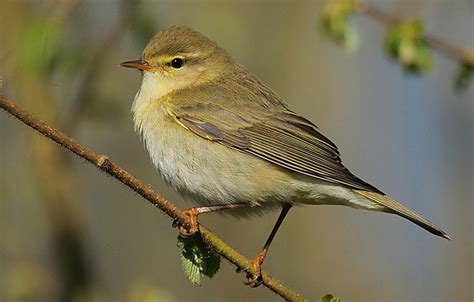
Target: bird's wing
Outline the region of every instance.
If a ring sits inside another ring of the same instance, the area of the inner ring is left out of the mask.
[[[234,109],[226,108],[221,104],[198,102],[174,107],[173,113],[180,124],[199,136],[253,155],[272,163],[295,172],[327,181],[342,184],[352,188],[374,192],[381,193],[378,189],[356,177],[341,163],[339,152],[335,144],[319,132],[315,125],[303,117],[281,106],[262,110],[251,105],[247,107]]]

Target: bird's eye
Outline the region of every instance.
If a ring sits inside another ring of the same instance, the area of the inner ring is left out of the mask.
[[[178,69],[182,67],[184,63],[184,60],[181,58],[174,58],[171,62],[170,64],[173,68]]]

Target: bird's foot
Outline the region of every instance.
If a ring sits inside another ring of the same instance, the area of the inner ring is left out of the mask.
[[[183,212],[183,213],[189,217],[189,222],[183,223],[181,223],[179,219],[177,219],[173,220],[172,226],[174,227],[178,227],[179,232],[181,236],[188,237],[195,235],[199,230],[199,224],[197,220],[197,218],[200,213],[197,209],[193,208],[191,208],[187,210]]]
[[[255,288],[259,286],[263,283],[263,279],[261,270],[261,266],[264,260],[266,253],[266,251],[261,251],[255,258],[250,261],[251,262],[251,266],[253,270],[253,273],[248,272],[246,276],[247,280],[243,282],[245,283],[244,284],[249,286],[253,288]]]

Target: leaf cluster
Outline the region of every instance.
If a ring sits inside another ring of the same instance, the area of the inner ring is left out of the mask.
[[[424,38],[425,28],[423,21],[418,19],[403,21],[390,28],[385,38],[384,46],[386,51],[389,56],[399,61],[406,71],[414,73],[426,73],[432,70],[433,64],[431,48]]]
[[[458,91],[467,87],[474,72],[474,53],[458,49],[440,39],[428,35],[425,31],[425,26],[423,20],[417,19],[403,19],[383,13],[374,7],[360,0],[331,0],[326,3],[321,12],[320,21],[320,26],[323,36],[331,40],[349,50],[354,50],[358,43],[358,36],[356,31],[350,21],[351,16],[357,13],[366,15],[377,20],[387,26],[387,31],[384,41],[384,49],[386,54],[391,58],[397,61],[402,67],[406,71],[413,74],[427,74],[433,69],[434,65],[433,57],[432,53],[434,48],[454,59],[458,62],[459,67],[454,80],[454,86]]]

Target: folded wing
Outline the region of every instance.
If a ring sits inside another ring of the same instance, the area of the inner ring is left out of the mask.
[[[352,188],[380,193],[378,189],[356,177],[342,164],[338,149],[330,140],[320,133],[315,125],[306,119],[285,108],[266,110],[257,114],[254,108],[246,108],[237,113],[216,104],[197,103],[197,104],[177,107],[175,111],[176,118],[183,126],[202,137],[256,156],[279,166],[302,174],[331,182],[342,184]]]

